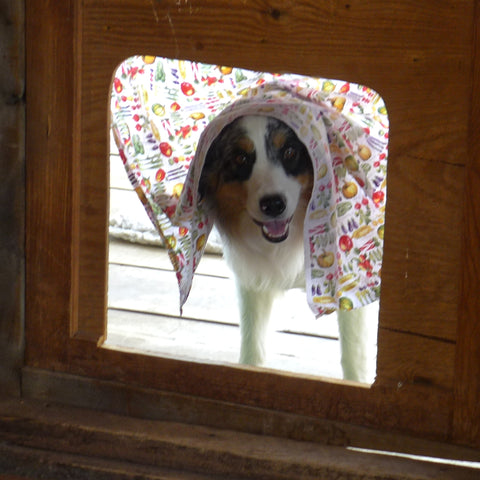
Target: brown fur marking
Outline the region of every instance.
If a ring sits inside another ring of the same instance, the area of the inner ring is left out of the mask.
[[[255,147],[253,141],[248,137],[245,136],[240,138],[237,142],[238,145],[244,152],[249,153],[253,153],[255,149]]]
[[[217,219],[227,231],[232,232],[239,227],[241,214],[246,211],[247,194],[247,189],[244,183],[236,182],[225,184],[221,184],[215,193],[215,200]]]
[[[278,131],[275,131],[272,137],[272,142],[276,149],[278,150],[282,148],[286,141],[286,137],[285,132],[281,130],[276,130]]]

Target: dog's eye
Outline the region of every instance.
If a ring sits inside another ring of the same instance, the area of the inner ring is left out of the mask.
[[[242,167],[246,165],[248,161],[248,155],[245,153],[240,153],[235,157],[234,161],[237,167]]]
[[[291,175],[297,175],[310,169],[311,169],[311,164],[308,153],[303,145],[290,144],[285,147],[281,155],[282,160],[281,161],[284,168],[287,173]]]
[[[254,153],[250,153],[242,151],[238,151],[233,154],[229,163],[229,169],[230,175],[226,175],[226,179],[233,181],[243,181],[247,179],[250,175],[253,165],[255,157]]]
[[[298,153],[296,149],[292,147],[288,147],[284,150],[283,157],[284,162],[290,162],[295,161],[297,157],[297,153]]]

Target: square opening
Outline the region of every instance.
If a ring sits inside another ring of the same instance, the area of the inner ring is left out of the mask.
[[[177,280],[167,246],[171,246],[165,232],[159,233],[166,208],[155,204],[154,195],[148,197],[160,180],[149,172],[144,174],[136,158],[140,155],[158,173],[162,162],[181,166],[193,160],[198,142],[198,135],[180,152],[174,148],[194,133],[192,128],[204,129],[221,111],[216,104],[207,115],[198,112],[192,104],[180,105],[179,97],[230,95],[233,103],[241,97],[245,82],[250,81],[250,89],[261,89],[273,82],[296,82],[297,96],[304,85],[319,96],[315,101],[323,107],[322,117],[318,119],[326,128],[332,171],[338,198],[329,215],[330,230],[335,230],[334,241],[341,253],[356,249],[356,269],[368,272],[372,264],[381,265],[386,183],[386,160],[388,144],[388,120],[385,106],[380,96],[368,87],[327,79],[316,79],[294,75],[276,75],[239,69],[138,55],[119,65],[114,77],[111,104],[113,127],[110,143],[110,225],[108,321],[105,347],[208,363],[237,364],[240,344],[239,316],[235,288],[231,273],[222,257],[222,242],[217,230],[213,230],[195,274],[189,297],[180,315]],[[330,378],[343,378],[337,314],[326,309],[318,320],[308,304],[305,290],[293,287],[275,301],[271,316],[267,358],[262,367]],[[368,335],[370,371],[368,384],[375,378],[376,324],[375,328],[363,333],[364,340]],[[337,291],[348,292],[356,272],[344,264]],[[371,294],[366,287],[355,292],[365,305],[369,303]],[[185,107],[192,122],[183,124],[178,112]],[[350,215],[350,220],[336,230],[338,219]],[[314,174],[319,177],[324,167],[316,165]],[[178,181],[181,185],[188,170],[186,166]],[[315,267],[329,260],[317,257]],[[147,155],[145,141],[153,145]],[[332,279],[325,275],[323,285]],[[365,235],[365,241],[356,241]]]

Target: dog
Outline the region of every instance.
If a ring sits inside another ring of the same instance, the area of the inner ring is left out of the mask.
[[[267,357],[265,349],[270,314],[273,302],[280,293],[290,288],[305,287],[304,252],[304,220],[312,189],[314,172],[308,150],[295,133],[286,123],[273,117],[257,115],[239,117],[226,126],[212,143],[207,153],[199,184],[200,199],[214,220],[223,242],[225,258],[234,275],[239,303],[241,340],[240,363],[261,366]],[[377,325],[378,321],[378,303],[360,309],[338,312],[342,370],[345,379],[371,384],[375,375]]]

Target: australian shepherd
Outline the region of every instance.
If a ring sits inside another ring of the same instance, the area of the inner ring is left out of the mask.
[[[212,215],[223,242],[225,258],[234,275],[239,299],[241,335],[240,362],[251,365],[262,365],[266,355],[265,346],[272,303],[278,294],[288,289],[305,286],[303,230],[305,215],[313,184],[313,171],[311,159],[305,146],[290,127],[276,118],[265,116],[243,116],[226,126],[212,144],[207,154],[200,182],[199,190],[202,200]],[[347,312],[338,312],[342,368],[345,379],[370,383],[374,380],[376,355],[376,333],[378,317],[378,304]]]

